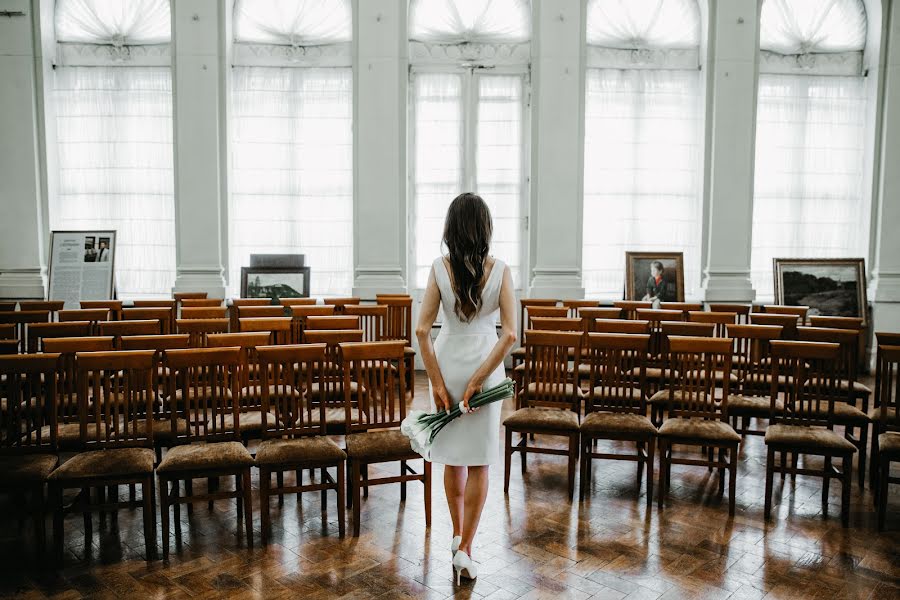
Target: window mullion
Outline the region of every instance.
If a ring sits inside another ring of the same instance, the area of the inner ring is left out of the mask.
[[[478,105],[477,80],[473,68],[468,68],[463,75],[464,85],[463,104],[464,140],[463,167],[463,191],[477,192],[476,187],[476,163],[477,133]]]

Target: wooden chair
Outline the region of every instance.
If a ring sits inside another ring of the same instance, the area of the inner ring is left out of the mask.
[[[778,314],[793,315],[797,317],[800,325],[805,325],[809,309],[809,307],[805,306],[777,305],[763,305],[763,311],[768,314]]]
[[[535,317],[531,319],[531,329],[541,331],[555,331],[584,332],[582,320],[578,318],[560,317]]]
[[[177,292],[173,293],[173,298],[176,302],[180,302],[184,300],[193,299],[205,299],[209,296],[207,292]]]
[[[870,421],[873,425],[872,430],[872,442],[870,446],[870,480],[873,490],[877,489],[875,483],[878,478],[876,454],[878,449],[878,435],[884,431],[882,420],[882,412],[887,409],[887,419],[889,425],[900,427],[900,419],[895,424],[891,419],[893,412],[891,408],[896,400],[891,394],[893,389],[878,390],[878,383],[884,379],[880,369],[882,364],[877,355],[878,349],[882,346],[900,346],[900,333],[875,332],[876,352],[876,367],[875,378],[876,390],[874,396],[873,408],[869,412]],[[886,383],[891,384],[889,379]]]
[[[53,322],[55,314],[65,308],[65,301],[57,300],[51,300],[47,301],[19,301],[19,312],[29,312],[36,311],[48,313],[48,320]]]
[[[411,296],[405,295],[386,295],[376,294],[376,303],[387,307],[387,317],[384,324],[384,330],[382,336],[382,340],[402,340],[406,342],[405,353],[407,381],[407,391],[412,399],[415,394],[415,362],[416,352],[413,345],[412,306],[413,300]]]
[[[25,353],[30,346],[29,337],[30,326],[33,324],[51,322],[50,312],[45,310],[32,310],[30,311],[21,310],[12,312],[0,312],[0,325],[6,324],[15,326],[15,334],[14,339],[18,340],[18,353]]]
[[[270,299],[266,298],[236,298],[231,300],[231,303],[229,309],[229,317],[231,321],[230,331],[238,332],[238,327],[239,309],[244,307],[259,306],[271,306],[272,303]]]
[[[132,311],[135,319],[142,319],[159,318],[162,322],[167,318],[160,312],[153,313],[149,312],[143,313],[134,313],[135,309],[160,309],[165,308],[169,310],[169,315],[167,321],[168,329],[159,333],[163,334],[172,333],[172,328],[177,317],[178,301],[173,299],[152,299],[148,300],[133,300],[133,309],[123,309],[123,318],[127,318],[124,311]]]
[[[858,373],[862,373],[866,374],[870,373],[870,368],[868,352],[868,327],[864,325],[864,319],[856,317],[842,317],[814,315],[808,317],[809,326],[816,327],[843,329],[851,329],[859,331],[858,368]],[[871,389],[858,381],[854,383],[860,393],[871,396]]]
[[[663,422],[666,409],[671,403],[668,386],[671,382],[671,377],[679,377],[678,369],[672,368],[672,358],[670,354],[670,337],[675,336],[700,337],[709,338],[713,337],[714,325],[707,323],[694,323],[678,321],[661,321],[658,327],[660,338],[658,355],[648,357],[648,364],[646,371],[647,390],[649,395],[648,404],[650,408],[651,420],[656,427],[660,427]],[[719,385],[725,376],[722,366],[718,364],[713,378]],[[651,343],[653,338],[651,329]],[[733,375],[728,377],[733,380]]]
[[[362,299],[358,297],[338,297],[334,298],[323,298],[323,304],[335,306],[335,314],[339,315],[344,314],[344,307],[348,305],[359,305]]]
[[[123,302],[120,300],[96,300],[92,301],[80,301],[80,309],[106,309],[110,311],[110,320],[120,320],[123,308]]]
[[[615,308],[601,307],[599,308],[580,308],[578,311],[578,317],[582,319],[585,331],[589,333],[595,331],[594,327],[597,319],[614,320],[621,319],[622,313],[621,309]]]
[[[738,324],[747,324],[749,321],[749,316],[752,306],[748,304],[722,303],[710,303],[708,306],[710,312],[726,312],[735,314],[735,322]]]
[[[532,328],[531,324],[533,317],[567,318],[569,312],[568,307],[556,306],[556,300],[544,299],[528,299],[529,303],[522,306],[525,321],[520,323],[520,332],[519,339],[520,346],[511,352],[511,365],[514,371],[521,363],[525,356],[526,352],[524,345],[524,331]],[[534,302],[540,302],[544,304],[534,304]]]
[[[578,299],[571,299],[567,300],[562,300],[561,304],[568,309],[568,316],[572,318],[576,318],[580,316],[579,311],[584,308],[599,308],[600,304],[598,300]]]
[[[101,321],[105,321],[109,319],[111,314],[111,310],[104,308],[96,308],[94,309],[83,309],[61,310],[57,312],[57,320],[60,322],[69,322],[88,321],[94,323]]]
[[[358,316],[343,315],[335,316],[310,316],[306,318],[305,323],[306,331],[317,330],[360,330],[360,320]]]
[[[842,523],[845,527],[849,524],[850,490],[852,483],[852,455],[857,451],[854,445],[834,431],[834,404],[849,399],[849,391],[842,392],[839,383],[839,365],[841,358],[841,345],[836,343],[773,340],[770,344],[772,353],[771,376],[771,401],[770,424],[766,432],[767,462],[765,501],[765,519],[769,519],[771,512],[774,474],[808,475],[822,477],[824,481],[822,496],[823,509],[826,514],[830,479],[834,477],[842,481]],[[800,468],[795,464],[788,464],[787,457],[789,453],[824,457],[824,469]],[[782,411],[777,410],[778,377],[784,377],[787,381]],[[832,466],[832,459],[842,459],[842,469]],[[781,453],[780,463],[775,459]]]
[[[270,306],[241,306],[236,308],[237,316],[237,321],[246,318],[285,317],[285,307],[281,306]]]
[[[729,416],[732,422],[732,427],[741,435],[765,435],[765,428],[750,429],[750,419],[769,419],[771,411],[771,361],[770,342],[781,337],[781,327],[772,325],[731,324],[727,329],[727,334],[734,342],[733,351],[732,372],[736,374],[737,384],[733,384],[732,393],[728,400]],[[783,404],[780,400],[776,400],[776,410],[783,410]]]
[[[227,318],[227,308],[223,306],[203,307],[184,306],[180,312],[180,319],[220,319]]]
[[[737,314],[728,312],[694,311],[688,311],[687,320],[694,323],[706,323],[715,324],[714,337],[728,337],[727,330],[728,326],[737,323]]]
[[[431,526],[431,462],[425,461],[421,475],[408,466],[408,461],[421,458],[412,448],[409,439],[398,429],[406,414],[404,341],[384,341],[379,342],[341,343],[340,348],[345,403],[346,451],[350,472],[351,500],[353,511],[353,536],[359,537],[362,498],[361,490],[372,486],[396,483],[401,483],[401,503],[406,500],[406,483],[410,481],[422,481],[424,486],[426,528]],[[363,473],[371,465],[400,461],[400,474],[396,476],[363,479]],[[351,413],[355,402],[360,418],[354,420]],[[358,382],[356,398],[351,392],[351,382]]]
[[[384,335],[385,324],[387,320],[388,312],[388,307],[381,305],[346,305],[344,308],[344,314],[348,316],[355,316],[359,317],[359,328],[364,331],[364,341],[368,342],[381,341]]]
[[[314,405],[305,400],[314,380],[321,380],[324,372],[326,346],[322,344],[308,345],[258,346],[257,351],[262,379],[262,440],[256,452],[256,465],[259,470],[259,486],[262,542],[266,542],[270,532],[269,498],[275,493],[282,499],[284,493],[298,493],[298,499],[302,492],[321,491],[322,516],[327,512],[327,490],[336,491],[339,536],[345,537],[345,452],[325,434],[325,404]],[[320,483],[304,484],[302,479],[303,469],[320,469]],[[295,471],[297,480],[294,486],[284,486],[283,473],[287,471]],[[277,485],[273,488],[271,484],[271,473],[277,473]],[[328,468],[336,469],[336,479],[331,479]]]
[[[262,378],[256,348],[272,344],[274,334],[266,331],[256,331],[252,332],[211,334],[207,341],[207,348],[218,348],[239,347],[241,351],[240,367],[235,374],[238,380],[240,420],[238,428],[242,441],[246,444],[250,439],[259,439],[262,429]],[[224,424],[229,425],[230,416],[226,415]]]
[[[575,473],[578,460],[579,416],[582,394],[578,384],[578,366],[581,361],[582,332],[557,332],[526,330],[523,384],[518,394],[516,411],[504,420],[505,436],[505,470],[504,489],[508,494],[511,459],[514,452],[520,452],[523,474],[526,469],[526,453],[532,453],[568,456],[568,497],[573,498]],[[526,445],[528,434],[540,434],[568,438],[568,450]],[[513,432],[521,434],[521,439],[517,445],[512,445]],[[573,367],[568,367],[571,355]]]
[[[81,494],[76,509],[83,514],[85,546],[90,548],[92,541],[91,511],[105,511],[141,506],[143,513],[144,539],[147,561],[156,557],[156,538],[153,477],[154,463],[152,415],[155,396],[153,382],[153,351],[119,351],[115,352],[79,352],[76,357],[80,422],[80,443],[84,450],[58,467],[49,477],[49,494],[54,504],[54,544],[57,558],[61,560],[63,553],[63,490],[80,488]],[[120,485],[140,485],[142,498],[139,502],[131,500],[120,502],[116,496],[111,496],[108,503],[103,501],[103,488]],[[91,503],[91,488],[98,488],[99,503]]]
[[[159,321],[159,331],[156,333],[165,335],[173,332],[174,316],[174,309],[161,306],[159,307],[143,307],[127,308],[123,309],[122,320],[153,320],[155,319]]]
[[[782,327],[782,340],[796,340],[798,323],[799,317],[792,314],[764,313],[751,313],[749,316],[749,323],[760,325],[774,325]]]
[[[279,300],[280,304],[284,307],[299,306],[312,306],[317,304],[317,298],[297,297],[299,298],[280,298]]]
[[[591,332],[600,333],[631,334],[650,334],[650,322],[643,320],[607,319],[595,319]]]
[[[649,309],[640,308],[636,310],[637,314],[637,320],[648,321],[651,329],[650,348],[650,353],[651,357],[658,358],[662,350],[663,336],[660,323],[664,321],[685,321],[683,311],[677,310]]]
[[[88,321],[82,321],[78,322],[48,322],[34,323],[30,325],[29,347],[27,352],[32,353],[43,351],[43,339],[48,338],[73,337],[83,337],[90,336],[93,332],[93,324]]]
[[[668,340],[670,359],[667,369],[669,382],[667,410],[669,416],[659,429],[660,469],[658,499],[658,505],[661,509],[668,493],[672,464],[695,465],[718,469],[720,497],[724,492],[725,470],[729,470],[729,515],[733,516],[735,512],[737,461],[741,437],[728,423],[728,398],[730,391],[730,376],[732,356],[732,340],[728,338],[716,338],[671,336]],[[675,456],[672,448],[677,445],[696,446],[708,450],[708,455],[701,452],[701,459]],[[721,400],[717,400],[715,372],[721,364],[724,374]]]
[[[613,303],[614,307],[619,308],[622,312],[624,319],[640,319],[637,312],[640,309],[653,309],[653,303],[649,301],[636,301],[620,300]]]
[[[180,301],[180,306],[182,310],[186,308],[221,308],[228,310],[224,305],[224,300],[219,298],[204,298],[200,299],[188,298]],[[181,318],[185,318],[182,311]]]
[[[49,338],[43,339],[43,351],[60,355],[58,366],[56,414],[57,446],[62,452],[81,452],[84,448],[81,432],[80,419],[79,385],[76,361],[76,354],[80,352],[112,352],[114,348],[114,338],[107,336],[90,336],[92,337]]]
[[[241,333],[250,332],[264,332],[270,335],[270,340],[269,344],[273,345],[280,344],[288,344],[291,342],[292,326],[292,317],[280,317],[244,318],[239,319],[239,329]]]
[[[303,332],[305,328],[305,321],[307,317],[314,316],[334,316],[334,306],[326,305],[307,306],[301,305],[299,306],[289,306],[292,322],[292,343],[297,344],[303,342]]]
[[[678,310],[682,312],[682,316],[681,320],[687,321],[691,312],[699,312],[703,311],[703,303],[673,302],[660,302],[659,308],[665,310]]]
[[[0,337],[0,355],[13,355],[18,354],[19,348],[19,340],[12,338],[4,338]]]
[[[120,340],[122,336],[154,335],[158,335],[160,330],[160,322],[156,319],[150,319],[146,320],[112,321],[102,321],[95,324],[97,334],[101,336],[112,336],[114,339],[114,347],[120,349]]]
[[[358,343],[363,341],[363,330],[309,330],[306,335],[306,342],[312,344],[326,344],[325,366],[321,376],[314,379],[307,394],[309,402],[315,406],[324,405],[326,434],[343,434],[347,433],[343,371],[341,363],[340,343]],[[358,422],[360,417],[357,405],[358,383],[355,379],[350,382],[350,393],[353,401],[351,407],[351,421]]]
[[[15,311],[19,301],[0,301],[0,312],[10,312]]]
[[[27,493],[31,498],[28,507],[32,513],[39,549],[43,551],[45,544],[45,485],[48,477],[58,464],[55,419],[56,411],[58,354],[48,353],[0,357],[0,380],[4,381],[0,388],[3,404],[3,413],[0,425],[0,491],[15,494]]]
[[[590,368],[590,384],[585,406],[585,417],[580,425],[581,455],[580,499],[583,499],[590,484],[593,459],[628,460],[638,462],[637,485],[639,491],[644,467],[647,467],[647,507],[652,503],[656,428],[646,416],[646,394],[645,371],[649,346],[649,335],[641,335],[590,333],[587,342],[587,361]],[[593,451],[595,439],[635,442],[636,454],[600,453]]]
[[[874,492],[877,511],[877,528],[882,532],[885,528],[889,485],[900,483],[900,477],[891,477],[890,472],[891,463],[900,461],[900,345],[878,345],[876,360],[876,396],[878,404],[877,411],[878,420],[873,423],[871,484]]]
[[[519,302],[520,306],[519,315],[519,324],[518,339],[522,340],[524,335],[524,331],[529,328],[527,318],[530,308],[545,307],[556,307],[559,302],[557,299],[539,298],[522,298]],[[566,316],[568,309],[566,308],[564,314],[545,314],[539,316]],[[524,354],[524,350],[521,352]]]
[[[239,376],[241,361],[240,347],[225,348],[206,348],[166,351],[165,360],[169,373],[169,411],[173,416],[171,429],[176,445],[167,452],[157,467],[162,528],[163,558],[167,559],[169,550],[169,507],[173,505],[176,527],[180,524],[180,504],[234,498],[237,503],[238,532],[241,517],[244,521],[247,548],[253,548],[252,518],[251,469],[253,457],[240,441]],[[235,490],[223,491],[217,487],[205,494],[192,494],[192,480],[199,478],[235,477]],[[177,432],[174,415],[184,413],[188,426],[185,432]],[[180,497],[180,481],[185,481],[185,495]]]
[[[176,329],[178,333],[190,335],[190,348],[205,348],[207,343],[207,338],[210,334],[225,333],[229,330],[229,319],[221,319],[178,319],[176,322]]]

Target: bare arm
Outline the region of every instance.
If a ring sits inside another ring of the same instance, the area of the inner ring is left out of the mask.
[[[468,402],[473,395],[480,391],[486,378],[498,368],[514,345],[516,340],[516,304],[512,279],[509,268],[505,266],[501,286],[499,302],[500,306],[501,333],[496,343],[488,356],[479,368],[474,373],[468,384],[461,403],[461,410],[468,412]]]
[[[429,276],[416,329],[416,334],[422,359],[429,379],[432,385],[435,405],[449,411],[451,407],[450,398],[446,388],[434,350],[431,334],[431,330],[436,318],[440,305],[440,292],[436,282],[433,268]]]

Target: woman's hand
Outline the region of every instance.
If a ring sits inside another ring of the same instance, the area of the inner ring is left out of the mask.
[[[438,409],[442,408],[448,413],[451,409],[451,404],[450,397],[444,385],[433,385],[433,397],[435,405]]]
[[[473,396],[481,391],[483,386],[483,378],[476,375],[468,383],[460,405],[461,412],[466,413],[476,412],[479,409],[469,409],[469,401]]]

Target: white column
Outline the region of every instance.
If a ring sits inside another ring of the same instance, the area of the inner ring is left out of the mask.
[[[45,192],[41,134],[43,75],[38,2],[31,3],[27,0],[0,0],[0,10],[23,14],[0,18],[0,128],[0,204],[3,216],[0,220],[0,298],[44,298],[46,279],[46,237],[42,196]]]
[[[555,0],[534,3],[534,20],[532,50],[532,105],[530,247],[530,286],[527,294],[534,297],[582,298],[584,294],[581,269],[582,241],[584,124],[584,43],[585,35],[583,4],[580,0]]]
[[[758,72],[759,0],[719,0],[710,4],[710,31],[707,79],[707,126],[708,153],[706,183],[709,189],[708,219],[706,223],[706,258],[702,286],[705,301],[751,302],[755,297],[750,278],[753,201],[755,130]]]
[[[407,0],[359,0],[354,3],[354,256],[355,272],[353,294],[365,298],[373,298],[377,292],[407,292],[407,215],[406,152],[408,65]]]
[[[226,64],[225,55],[230,36],[231,3],[200,0],[178,0],[172,3],[172,21],[175,197],[177,249],[177,273],[174,291],[206,291],[213,297],[225,297],[224,261],[227,240],[224,232],[227,161],[226,111],[230,67]]]
[[[874,304],[873,311],[874,331],[900,332],[900,237],[896,228],[900,222],[900,163],[900,3],[894,2],[885,11],[884,23],[887,33],[881,61],[884,72],[884,82],[882,96],[882,126],[879,140],[880,150],[880,164],[875,205],[876,215],[874,222],[874,257],[869,298]]]

